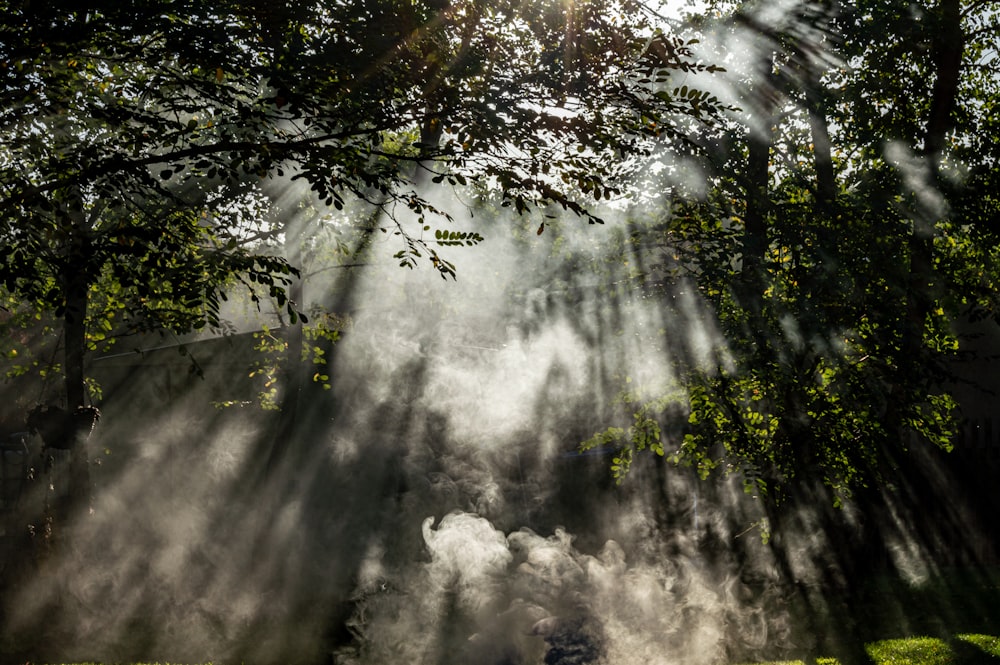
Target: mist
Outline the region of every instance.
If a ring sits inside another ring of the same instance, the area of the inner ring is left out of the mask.
[[[579,451],[580,442],[629,415],[620,392],[668,393],[687,369],[726,367],[730,354],[713,312],[690,282],[675,278],[668,290],[642,251],[621,250],[630,231],[625,207],[608,206],[603,227],[561,216],[521,219],[433,190],[425,196],[455,215],[455,228],[480,232],[486,239],[476,246],[444,248],[441,255],[455,264],[457,279],[444,279],[431,265],[402,269],[392,257],[399,244],[393,234],[373,231],[350,268],[311,257],[302,306],[332,311],[341,323],[340,337],[318,370],[329,374],[329,391],[315,384],[300,393],[290,427],[236,388],[256,362],[248,349],[230,345],[198,359],[204,379],[177,369],[191,360],[171,349],[105,373],[103,418],[90,443],[94,497],[91,514],[62,530],[23,573],[9,597],[0,643],[40,661],[389,664],[404,663],[687,665],[793,658],[838,646],[829,624],[852,628],[849,609],[824,591],[846,585],[854,568],[841,543],[880,531],[893,553],[892,567],[917,586],[934,572],[933,539],[964,538],[976,531],[975,518],[957,501],[931,535],[916,528],[907,492],[951,496],[957,482],[930,457],[915,462],[917,484],[931,478],[936,485],[888,493],[877,525],[848,505],[837,510],[819,488],[772,533],[762,502],[746,492],[738,475],[707,479],[652,454],[639,455],[621,486],[611,477],[613,450]],[[252,332],[262,319],[235,306],[230,316],[241,332]],[[23,500],[40,509],[55,478],[44,477]],[[282,182],[272,196],[285,211],[303,193]],[[670,174],[677,189],[698,189],[691,170]],[[630,286],[640,268],[658,289]],[[684,423],[687,405],[678,400],[673,419]]]

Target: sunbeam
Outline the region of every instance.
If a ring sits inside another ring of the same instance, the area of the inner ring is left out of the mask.
[[[179,209],[133,206],[158,224],[125,233],[133,217],[102,216],[96,188],[78,206],[30,203],[60,189],[37,178],[1,186],[8,208],[39,205],[29,224],[93,215],[83,237],[97,255],[137,262],[142,279],[99,268],[41,275],[38,288],[3,280],[7,404],[1,474],[0,661],[546,665],[709,665],[755,662],[964,663],[999,659],[994,476],[1000,430],[995,414],[997,244],[989,162],[965,164],[982,111],[971,78],[950,93],[931,80],[915,101],[897,80],[945,70],[948,49],[925,22],[947,23],[952,2],[912,3],[912,22],[887,3],[650,3],[547,0],[540,2],[374,3],[355,16],[339,5],[304,5],[302,29],[261,28],[271,50],[326,78],[319,93],[280,78],[282,58],[253,60],[253,88],[265,101],[247,108],[234,65],[197,64],[199,81],[180,109],[234,85],[234,110],[164,111],[163,140],[125,171]],[[30,432],[20,418],[38,404],[59,404],[70,344],[56,331],[71,307],[56,285],[85,279],[89,398],[102,417],[86,438],[89,500],[65,512],[78,448],[43,440],[45,418],[66,438],[70,412],[36,410]],[[6,258],[73,256],[42,242],[76,235],[58,224],[36,236],[16,227],[0,229]],[[210,325],[143,326],[105,346],[132,313],[206,311]],[[169,164],[156,153],[225,124],[235,167],[197,140]],[[956,129],[888,115],[925,116],[944,94],[952,94]],[[205,252],[174,266],[176,229],[194,232]],[[269,27],[258,3],[231,20],[232,31]],[[891,31],[889,65],[866,39],[879,20]],[[965,2],[963,35],[979,38],[980,4]],[[178,274],[191,272],[222,286],[191,294]],[[34,315],[26,303],[51,297],[59,314]],[[255,115],[276,117],[265,138],[253,134]],[[14,152],[0,142],[0,170],[13,175]],[[44,140],[38,128],[17,135],[25,151]],[[614,30],[638,20],[634,42]],[[64,122],[92,131],[77,109]],[[890,70],[877,86],[865,77],[880,66]],[[71,186],[101,175],[82,168]],[[6,249],[27,236],[31,251]],[[301,119],[327,117],[319,130]]]

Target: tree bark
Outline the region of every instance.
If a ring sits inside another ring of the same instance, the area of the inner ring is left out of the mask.
[[[936,171],[936,160],[946,145],[947,135],[952,127],[953,121],[952,117],[958,94],[965,40],[961,24],[961,0],[942,0],[938,6],[939,20],[933,45],[933,53],[936,72],[924,144],[924,153],[932,159],[932,168]]]
[[[768,245],[767,228],[770,153],[774,136],[774,116],[777,96],[776,77],[773,72],[770,53],[760,64],[762,70],[761,85],[755,100],[760,119],[757,127],[752,127],[749,134],[747,171],[745,177],[745,205],[742,265],[742,304],[755,317],[761,313],[764,288],[763,270]]]
[[[938,173],[938,162],[953,124],[953,111],[957,101],[965,39],[961,26],[961,11],[960,0],[941,0],[937,8],[937,22],[930,25],[933,31],[932,50],[935,80],[932,90],[923,144],[922,154],[928,164],[927,186],[936,187],[942,185]],[[892,392],[898,392],[913,387],[924,357],[923,337],[927,318],[933,308],[935,283],[933,263],[933,240],[936,233],[935,225],[941,214],[937,203],[921,204],[918,199],[912,218],[913,228],[908,240],[909,266],[906,282],[906,298],[901,349],[901,364],[905,369]],[[905,448],[907,432],[900,422],[899,399],[893,398],[889,414],[890,420],[897,429]]]
[[[828,211],[832,205],[836,196],[836,183],[832,155],[832,143],[830,138],[828,121],[821,86],[817,72],[811,70],[807,74],[805,94],[811,134],[813,145],[814,165],[816,173],[816,194],[818,211],[822,214]]]
[[[63,292],[66,299],[63,317],[64,331],[64,362],[66,407],[66,420],[64,432],[70,452],[68,482],[68,494],[63,518],[84,507],[90,507],[90,481],[87,445],[91,429],[80,427],[76,412],[85,407],[86,395],[84,365],[86,342],[86,322],[89,282],[86,265],[89,248],[87,222],[83,212],[73,212],[69,221],[70,240],[65,261],[63,265],[62,284]]]
[[[965,40],[961,26],[961,11],[960,0],[941,0],[938,9],[938,22],[934,26],[933,52],[935,75],[922,152],[928,163],[930,185],[939,187],[938,164],[953,122],[952,117],[957,99]],[[934,225],[941,211],[919,206],[915,211],[910,239],[910,265],[907,288],[908,292],[906,317],[908,326],[904,340],[904,358],[917,358],[922,347],[923,330],[927,316],[930,312],[934,282],[932,259],[932,244],[935,231]]]
[[[272,441],[267,463],[268,475],[275,470],[291,442],[301,431],[297,429],[303,413],[302,399],[308,380],[302,358],[304,346],[304,325],[301,320],[293,324],[282,324],[281,333],[287,345],[285,358],[282,364],[281,371],[284,390],[281,399],[276,433]],[[303,267],[302,245],[306,228],[313,220],[304,220],[300,215],[292,215],[283,225],[285,240],[285,254],[290,264],[302,271]],[[288,297],[297,309],[304,307],[304,274],[294,278],[288,289]]]

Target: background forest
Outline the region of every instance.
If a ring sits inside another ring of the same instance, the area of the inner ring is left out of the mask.
[[[987,596],[920,596],[959,569],[977,591],[996,588],[983,571],[997,563],[994,476],[1000,448],[996,410],[1000,262],[998,8],[987,0],[640,3],[624,0],[279,2],[167,3],[142,0],[127,4],[5,2],[0,23],[0,322],[4,363],[0,649],[5,661],[145,659],[234,662],[714,663],[760,657],[868,659],[858,644],[880,631],[988,630],[997,602]],[[859,610],[875,595],[889,611],[874,618]]]

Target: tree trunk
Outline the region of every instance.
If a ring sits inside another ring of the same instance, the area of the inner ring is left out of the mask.
[[[941,0],[937,10],[938,23],[934,24],[933,57],[935,81],[932,90],[922,152],[928,164],[928,187],[940,186],[937,164],[952,126],[952,115],[957,99],[965,40],[961,25],[961,13],[960,0]],[[911,377],[918,372],[924,355],[923,336],[927,318],[933,307],[935,282],[933,266],[933,240],[936,233],[935,225],[942,212],[936,203],[920,205],[919,201],[913,212],[913,228],[908,241],[910,262],[906,283],[906,298],[901,355],[903,366],[907,368],[897,384],[912,384]],[[908,436],[901,425],[899,409],[894,406],[890,411],[891,423],[898,428],[900,437]],[[896,385],[892,391],[897,392],[911,386]],[[890,403],[896,405],[901,402],[894,398]]]
[[[64,429],[65,443],[70,450],[68,485],[64,518],[83,508],[89,508],[90,498],[90,482],[87,444],[91,428],[81,426],[79,416],[86,405],[86,391],[84,375],[84,362],[86,343],[86,321],[89,281],[87,277],[86,262],[89,249],[88,244],[87,226],[83,213],[71,213],[71,239],[63,269],[62,284],[66,302],[63,318],[64,330],[64,342],[66,413],[66,421]]]
[[[929,167],[929,186],[940,186],[937,164],[952,126],[952,115],[957,99],[961,70],[962,55],[965,41],[961,26],[960,0],[942,0],[938,7],[938,22],[934,27],[933,53],[935,70],[935,77],[924,139],[923,152]],[[942,211],[924,205],[914,210],[913,231],[910,237],[910,264],[907,287],[907,329],[904,338],[904,358],[917,358],[922,347],[923,329],[931,307],[934,281],[932,261],[932,246],[936,223]]]
[[[303,411],[302,399],[308,380],[302,358],[304,343],[303,323],[299,321],[294,324],[282,325],[282,334],[287,344],[286,354],[281,370],[284,389],[281,400],[277,428],[268,457],[267,468],[268,475],[274,471],[293,438],[302,432],[298,429]],[[302,270],[303,266],[302,248],[303,236],[307,226],[314,220],[303,220],[299,215],[294,215],[284,223],[285,247],[285,254],[290,264]],[[288,289],[288,298],[298,308],[304,307],[304,274],[294,278]]]
[[[965,40],[961,24],[961,0],[942,0],[938,6],[939,21],[935,35],[933,50],[936,72],[924,144],[924,152],[932,161],[932,167],[936,173],[936,161],[946,144],[947,134],[952,128],[952,115],[957,99]]]
[[[832,155],[832,147],[821,86],[817,72],[811,70],[807,75],[805,94],[813,147],[814,163],[816,174],[816,196],[818,213],[823,214],[829,212],[836,196],[836,183]]]
[[[770,152],[773,143],[776,101],[778,93],[770,54],[761,61],[761,83],[755,102],[759,119],[758,126],[750,129],[748,147],[748,160],[745,178],[745,205],[742,265],[741,303],[750,313],[752,318],[759,316],[762,310],[762,300],[765,287],[763,273],[768,244],[767,235],[767,224]]]

